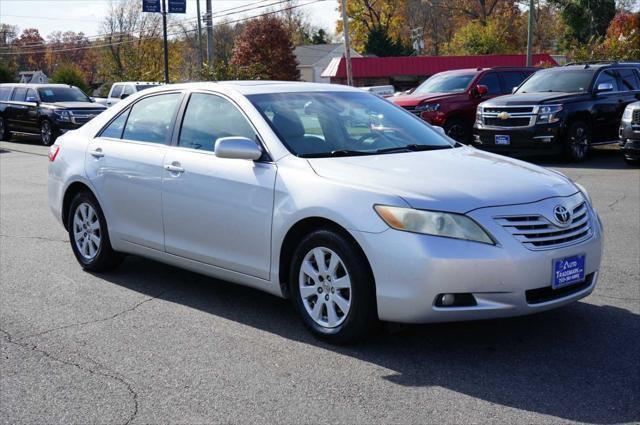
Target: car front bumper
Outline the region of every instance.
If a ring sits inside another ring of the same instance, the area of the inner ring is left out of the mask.
[[[592,235],[587,240],[559,248],[533,251],[527,248],[511,234],[495,221],[494,217],[505,212],[527,214],[534,210],[554,204],[556,197],[536,203],[518,206],[480,209],[468,214],[487,229],[499,242],[495,245],[403,232],[390,229],[381,233],[353,232],[356,239],[364,249],[374,274],[376,286],[378,315],[381,320],[405,323],[422,323],[473,320],[526,315],[555,308],[573,302],[590,294],[596,285],[602,254],[602,232],[597,213],[589,207]],[[556,290],[551,289],[553,260],[580,254],[586,255],[584,282]],[[437,296],[449,293],[473,294],[477,305],[461,307],[440,307],[436,305]]]
[[[525,155],[555,155],[559,154],[563,151],[564,131],[563,125],[559,122],[550,124],[536,124],[530,127],[498,129],[500,128],[482,126],[474,125],[472,144],[480,149],[498,153]],[[508,135],[510,139],[509,145],[500,145],[496,144],[496,136],[501,135]]]
[[[622,123],[619,130],[620,145],[620,149],[625,156],[631,159],[640,159],[640,124]]]

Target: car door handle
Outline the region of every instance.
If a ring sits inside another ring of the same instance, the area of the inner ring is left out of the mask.
[[[96,149],[89,152],[93,157],[98,158],[104,157],[104,153],[103,153],[101,148],[96,148]]]
[[[164,167],[164,169],[172,173],[182,173],[186,170],[182,167],[181,167],[179,163],[175,162],[171,164],[166,164]]]

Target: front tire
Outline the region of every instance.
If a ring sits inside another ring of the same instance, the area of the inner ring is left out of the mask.
[[[452,118],[445,123],[444,128],[446,134],[451,138],[461,143],[469,143],[471,139],[472,130],[470,125],[462,119],[458,118]]]
[[[0,141],[10,140],[11,136],[11,135],[7,128],[6,124],[6,120],[2,117],[0,117]]]
[[[565,146],[565,158],[572,162],[581,162],[586,159],[591,140],[591,134],[590,127],[584,121],[574,121],[569,127],[567,134]]]
[[[91,193],[83,191],[77,194],[71,203],[67,220],[67,226],[72,249],[77,260],[85,270],[97,272],[110,270],[116,267],[122,260],[122,255],[113,250],[110,243],[106,220],[98,202]]]
[[[41,141],[43,145],[48,146],[52,145],[55,141],[59,135],[59,131],[55,128],[49,120],[46,119],[41,122],[40,131]]]
[[[377,321],[377,312],[374,281],[367,260],[355,242],[332,230],[322,229],[308,234],[301,242],[295,252],[291,266],[289,286],[292,300],[306,327],[317,337],[331,343],[340,344],[349,343],[366,336]]]

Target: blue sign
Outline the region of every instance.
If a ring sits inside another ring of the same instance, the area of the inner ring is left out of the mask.
[[[186,0],[168,0],[168,12],[171,13],[186,13]]]
[[[161,12],[161,7],[160,0],[143,0],[143,4],[142,11],[145,12]]]
[[[585,277],[585,254],[559,259],[553,260],[553,275],[552,288],[557,289],[566,286],[584,281]]]

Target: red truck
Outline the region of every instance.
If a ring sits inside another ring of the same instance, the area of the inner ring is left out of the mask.
[[[426,80],[409,94],[390,97],[389,100],[415,114],[431,124],[443,127],[448,135],[459,142],[470,142],[478,104],[488,99],[498,96],[512,93],[513,88],[518,86],[538,69],[525,67],[496,67],[492,68],[462,69],[442,72],[435,74]]]

